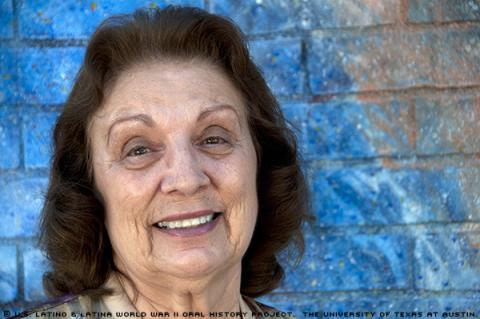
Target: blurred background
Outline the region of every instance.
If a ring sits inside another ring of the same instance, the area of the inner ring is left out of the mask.
[[[163,7],[170,4],[194,6],[229,17],[237,23],[248,36],[251,52],[297,133],[304,158],[303,165],[308,179],[316,222],[312,227],[306,227],[307,248],[305,257],[297,269],[287,264],[287,276],[281,287],[261,300],[284,310],[307,311],[473,311],[480,315],[480,0],[245,0],[186,0],[182,1],[86,0],[0,0],[0,315],[34,305],[45,298],[40,280],[49,263],[36,247],[37,223],[48,178],[52,128],[66,98],[81,62],[88,39],[100,21],[113,14],[131,12],[138,7]]]

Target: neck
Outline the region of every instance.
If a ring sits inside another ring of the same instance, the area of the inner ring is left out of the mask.
[[[124,275],[118,272],[116,274],[128,297],[137,311],[149,314],[152,312],[199,312],[208,317],[209,312],[237,312],[241,310],[239,304],[241,296],[240,294],[241,274],[241,263],[233,268],[226,269],[219,273],[196,279],[188,278],[174,278],[167,276],[158,276],[158,280],[152,280],[146,281],[127,274]]]

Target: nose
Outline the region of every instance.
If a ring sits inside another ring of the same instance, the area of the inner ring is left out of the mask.
[[[181,147],[176,147],[167,148],[166,161],[166,170],[161,181],[160,189],[165,194],[180,194],[186,196],[193,195],[203,188],[210,184],[210,179],[203,169],[196,153],[192,146],[186,145]]]

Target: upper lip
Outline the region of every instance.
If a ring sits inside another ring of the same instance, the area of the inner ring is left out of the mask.
[[[184,212],[176,214],[173,214],[166,217],[161,220],[156,222],[155,224],[162,222],[167,222],[179,220],[189,219],[198,217],[203,216],[207,216],[215,213],[215,211],[211,210],[197,210],[199,211]]]

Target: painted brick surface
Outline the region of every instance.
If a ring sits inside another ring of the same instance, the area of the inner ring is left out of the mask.
[[[312,40],[308,57],[308,65],[310,72],[310,85],[314,94],[393,89],[398,89],[426,85],[465,85],[478,84],[480,80],[479,72],[480,64],[480,39],[477,28],[469,30],[454,30],[446,32],[393,32],[387,31],[382,33],[362,36],[354,35],[346,35],[319,37]]]
[[[461,294],[455,293],[449,296],[428,297],[420,300],[418,306],[419,309],[425,309],[425,311],[441,311],[441,314],[445,313],[451,317],[455,316],[454,312],[474,312],[478,318],[478,313],[480,313],[480,295],[477,290],[476,292],[466,292]]]
[[[22,84],[19,88],[19,101],[29,104],[58,104],[64,102],[70,90],[83,58],[84,49],[77,47],[69,47],[65,48],[31,48],[19,51],[18,56],[18,76],[19,80]]]
[[[303,11],[304,17],[301,21],[304,28],[333,28],[362,26],[392,24],[398,19],[397,10],[395,10],[399,4],[399,0],[386,0],[382,1],[364,0],[325,0],[323,1],[304,1],[305,7]]]
[[[11,0],[1,0],[0,3],[0,38],[11,38],[13,35],[13,4]]]
[[[480,97],[447,97],[431,99],[419,98],[415,99],[416,111],[416,117],[418,129],[417,150],[417,154],[437,154],[463,152],[466,153],[474,153],[480,151]]]
[[[16,247],[13,245],[6,245],[2,244],[0,247],[0,257],[2,261],[0,264],[0,302],[4,303],[8,302],[13,301],[16,296],[18,292],[17,285],[17,278]]]
[[[16,53],[13,49],[0,46],[0,104],[12,104],[16,102],[17,83],[16,62]]]
[[[398,18],[396,10],[392,10],[398,6],[398,0],[375,1],[367,0],[334,0],[312,1],[292,1],[278,0],[256,1],[251,0],[243,1],[240,6],[238,1],[231,0],[223,1],[215,0],[211,2],[213,12],[229,17],[237,23],[245,33],[252,34],[275,32],[296,29],[335,28],[389,24],[394,23]]]
[[[26,0],[21,2],[20,9],[20,18],[19,23],[20,35],[25,38],[53,38],[57,39],[74,38],[86,38],[91,35],[100,22],[107,17],[113,14],[129,13],[138,8],[147,8],[164,7],[170,4],[176,4],[203,7],[203,1],[199,0],[171,1],[148,1],[144,0],[110,1],[63,1],[59,0],[47,1]]]
[[[275,94],[282,96],[288,96],[296,94],[302,94],[304,91],[303,75],[302,75],[300,62],[301,56],[301,45],[299,39],[278,39],[276,40],[261,40],[252,42],[250,48],[256,64],[259,66],[268,84]]]
[[[223,1],[211,0],[212,11],[218,14],[228,17],[237,23],[244,33],[251,34],[262,33],[286,30],[291,29],[296,27],[298,20],[298,16],[302,14],[302,3],[299,1],[291,2],[293,1],[275,0],[259,1],[249,0],[243,1],[241,6],[238,1],[232,0]]]
[[[341,169],[320,169],[312,172],[310,180],[316,217],[318,225],[376,225],[401,224],[446,221],[455,221],[480,220],[479,212],[477,208],[480,201],[480,191],[470,188],[480,180],[480,170],[472,168],[468,169],[447,168],[439,169],[404,169],[400,170],[381,168],[343,168]]]
[[[28,301],[37,301],[42,300],[47,298],[42,288],[42,279],[43,275],[46,271],[50,269],[47,259],[39,249],[32,246],[29,246],[24,252],[23,256],[24,260],[24,275],[25,289],[24,287],[25,299]]]
[[[470,20],[476,20],[480,19],[480,1],[476,0],[458,0],[454,1],[446,0],[438,0],[434,1],[428,0],[409,0],[408,15],[409,20],[416,23],[433,22],[461,21]]]
[[[286,103],[281,106],[282,107],[282,111],[289,127],[293,132],[296,136],[298,145],[297,144],[298,150],[304,158],[308,151],[307,144],[307,128],[306,124],[307,114],[308,105],[304,103]]]
[[[385,32],[381,34],[363,35],[345,35],[318,37],[313,38],[308,57],[308,65],[310,73],[310,85],[314,94],[359,91],[382,90],[430,84],[434,82],[432,58],[434,54],[433,48],[434,42],[433,34],[427,32],[413,33]]]
[[[50,164],[53,132],[53,128],[58,115],[56,112],[36,112],[28,109],[24,114],[22,123],[23,133],[23,143],[25,146],[24,157],[25,168],[48,168]]]
[[[38,219],[44,197],[44,193],[47,183],[47,178],[34,177],[28,178],[9,177],[0,180],[0,209],[2,220],[0,224],[0,237],[29,236],[37,235],[38,225]]]
[[[433,290],[452,289],[465,289],[480,290],[480,238],[478,233],[454,234],[456,233],[443,233],[441,234],[428,234],[416,239],[415,252],[416,262],[415,267],[416,271],[415,276],[415,281],[418,288]]]
[[[301,291],[306,292],[318,290],[327,291],[340,290],[409,288],[408,277],[408,266],[411,261],[406,253],[410,241],[405,236],[392,234],[384,235],[357,235],[346,238],[340,236],[320,235],[316,231],[315,234],[307,233],[308,245],[305,258],[297,269],[288,272],[290,280],[282,286],[281,291]]]
[[[435,59],[436,84],[448,86],[465,85],[472,85],[480,83],[480,31],[475,28],[464,30],[450,30],[446,32],[436,32],[435,50],[436,54]]]
[[[136,7],[162,7],[169,4],[187,4],[207,8],[237,21],[249,39],[252,54],[281,103],[286,116],[297,134],[312,195],[316,224],[307,231],[306,254],[298,269],[287,264],[287,276],[281,287],[262,299],[282,310],[294,310],[303,318],[302,311],[475,311],[480,314],[478,239],[480,220],[480,169],[478,165],[478,89],[480,85],[480,32],[477,0],[439,1],[411,0],[330,0],[308,1],[286,0],[178,0],[66,1],[0,0],[0,176],[0,310],[21,310],[42,300],[41,276],[48,266],[37,249],[30,244],[35,241],[38,218],[47,181],[51,130],[61,105],[66,98],[83,57],[83,43],[102,19],[116,13],[132,11]]]
[[[7,151],[0,152],[0,168],[15,168],[19,166],[20,160],[20,151],[19,122],[18,115],[14,111],[7,107],[0,107],[0,148]]]
[[[402,100],[386,101],[376,101],[343,100],[345,101],[332,102],[310,106],[307,117],[307,148],[309,158],[353,158],[372,157],[382,155],[407,155],[413,153],[413,139],[412,112],[407,101]]]

